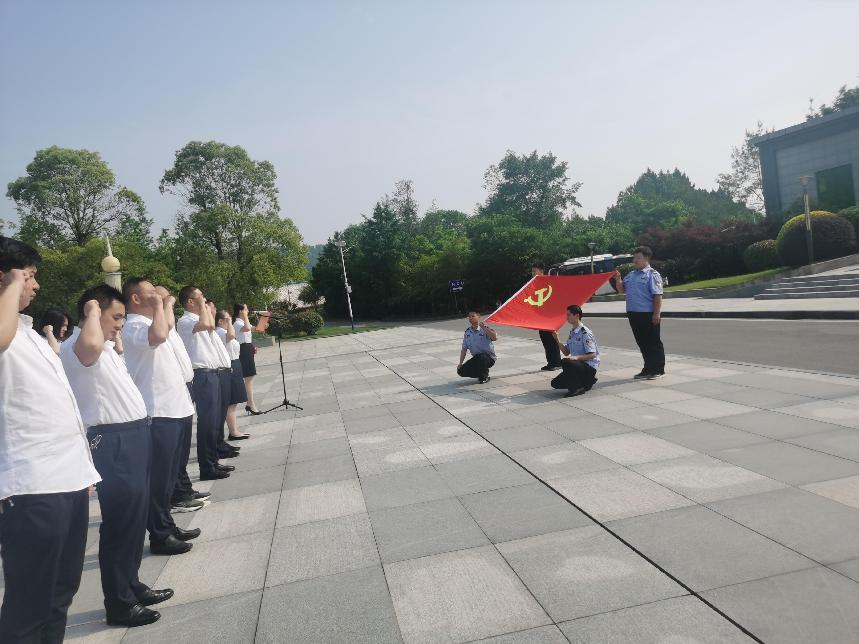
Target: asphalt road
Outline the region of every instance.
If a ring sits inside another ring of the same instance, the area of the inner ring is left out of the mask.
[[[798,320],[694,319],[662,318],[662,337],[667,353],[832,373],[859,376],[859,321]],[[627,321],[614,318],[586,317],[584,321],[595,333],[600,344],[609,347],[637,349]],[[542,351],[536,332],[512,327],[498,327],[499,334],[535,339],[535,351]],[[464,330],[469,323],[464,319],[421,324],[455,330]],[[569,333],[567,325],[558,333],[563,339]]]

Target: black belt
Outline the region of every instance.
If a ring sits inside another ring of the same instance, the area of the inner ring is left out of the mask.
[[[150,418],[146,417],[141,419],[127,422],[106,424],[92,426],[87,429],[87,435],[94,435],[121,432],[148,428],[150,424]]]
[[[225,368],[221,368],[217,369],[217,372],[220,373],[230,373],[232,372],[232,368],[231,367],[229,368],[223,367]]]
[[[210,368],[194,368],[194,372],[197,373],[218,373],[220,369]]]

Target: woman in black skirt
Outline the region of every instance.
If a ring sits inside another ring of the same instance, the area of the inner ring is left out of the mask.
[[[235,335],[240,347],[240,353],[239,357],[241,364],[247,399],[245,407],[246,413],[256,415],[260,413],[255,403],[253,393],[253,381],[256,374],[256,369],[254,355],[254,348],[252,340],[252,326],[248,319],[248,306],[244,304],[234,304],[234,310],[233,314]]]
[[[241,364],[239,359],[240,351],[239,344],[236,339],[231,317],[228,311],[221,310],[216,313],[216,331],[219,337],[224,341],[231,360],[231,391],[226,420],[229,433],[227,440],[233,441],[247,439],[249,435],[237,431],[236,408],[237,404],[246,402],[247,400]]]

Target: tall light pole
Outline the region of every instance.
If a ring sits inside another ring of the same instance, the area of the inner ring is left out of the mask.
[[[805,234],[809,266],[814,263],[813,241],[812,232],[812,223],[810,213],[810,202],[808,188],[809,176],[801,176],[800,181],[803,191],[803,197],[805,220]]]
[[[589,242],[587,245],[590,250],[590,271],[593,275],[595,271],[594,262],[594,250],[596,246],[596,242]]]
[[[339,248],[341,257],[341,262],[343,273],[343,277],[346,294],[347,304],[352,330],[355,331],[355,326],[351,303],[351,287],[348,282],[345,266],[344,249],[346,243],[343,239],[333,242]]]

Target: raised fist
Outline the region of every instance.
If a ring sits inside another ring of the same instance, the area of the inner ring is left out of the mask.
[[[144,296],[143,300],[145,304],[152,308],[159,307],[162,305],[162,297],[154,290],[149,292]]]
[[[45,325],[42,329],[43,332],[45,336],[53,335],[53,326],[51,325]]]
[[[93,299],[86,302],[84,306],[84,316],[87,317],[96,316],[100,316],[101,312],[98,301]]]
[[[19,284],[23,285],[27,280],[27,276],[24,270],[20,269],[14,269],[14,268],[5,272],[0,283],[4,288],[13,284]]]

